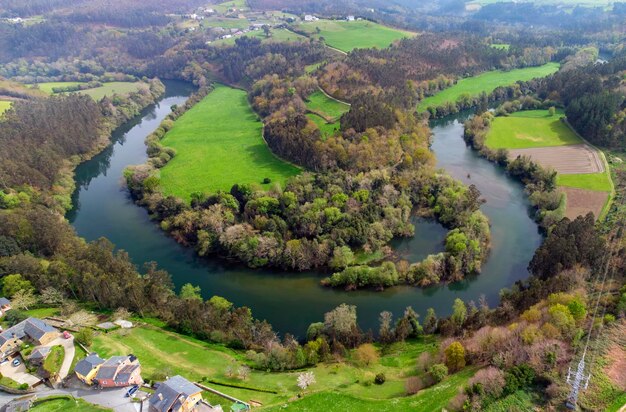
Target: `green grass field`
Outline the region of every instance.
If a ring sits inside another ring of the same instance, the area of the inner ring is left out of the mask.
[[[305,41],[307,38],[303,36],[285,29],[272,29],[270,36],[268,38],[262,30],[248,32],[242,35],[225,39],[220,39],[213,42],[212,44],[217,46],[224,45],[234,45],[236,40],[237,39],[245,36],[260,39],[265,43],[278,42],[290,42]]]
[[[414,36],[416,34],[392,28],[368,21],[346,21],[320,20],[318,21],[302,23],[298,27],[309,34],[312,37],[318,38],[323,37],[327,45],[345,52],[348,52],[356,48],[385,48],[392,44],[393,42],[402,38]],[[318,27],[320,31],[318,35],[317,31]]]
[[[611,180],[607,172],[603,173],[583,174],[566,174],[568,175],[561,174],[557,176],[557,185],[566,187],[570,187],[605,192],[610,192],[612,189]]]
[[[458,387],[463,385],[476,370],[469,368],[447,378],[440,384],[411,397],[405,397],[404,383],[407,377],[416,374],[416,359],[423,352],[437,350],[437,340],[428,337],[423,340],[392,344],[377,361],[368,366],[356,366],[350,361],[320,365],[307,369],[314,372],[317,383],[311,386],[308,395],[302,400],[290,404],[287,410],[302,411],[390,410],[395,405],[399,405],[400,410],[428,411],[441,409],[458,391]],[[242,352],[236,352],[221,345],[211,344],[151,326],[143,326],[127,330],[119,330],[97,335],[91,348],[104,357],[132,353],[140,359],[144,379],[152,379],[156,376],[180,374],[190,380],[197,381],[205,377],[223,382],[239,384],[276,391],[276,394],[259,392],[208,384],[244,401],[252,399],[258,400],[271,411],[278,410],[301,391],[296,385],[297,372],[269,372],[253,370],[245,381],[225,375],[230,365],[236,369],[246,362]],[[387,380],[385,385],[363,384],[379,372],[385,373]],[[210,402],[220,403],[228,409],[229,403],[206,395]],[[340,409],[342,405],[352,407]]]
[[[516,149],[582,144],[583,142],[566,124],[559,120],[563,116],[563,112],[558,112],[554,116],[550,116],[547,110],[533,110],[516,112],[507,117],[497,117],[493,120],[486,138],[486,145],[493,149],[503,148],[510,149]]]
[[[246,92],[218,84],[212,92],[176,121],[174,126],[162,140],[162,145],[174,148],[178,153],[160,172],[162,189],[165,194],[189,199],[192,192],[214,192],[218,190],[228,191],[236,183],[261,184],[264,178],[270,178],[272,183],[276,182],[282,184],[290,177],[299,173],[299,169],[281,160],[273,155],[262,138],[262,124],[248,105]],[[271,184],[266,184],[262,186],[266,188]]]
[[[0,101],[0,114],[4,113],[7,110],[11,107],[12,103],[13,102],[7,101]]]
[[[340,128],[340,125],[338,121],[333,123],[327,123],[324,119],[317,115],[312,113],[307,114],[307,116],[310,119],[315,123],[320,130],[323,138],[327,137],[334,134],[334,132]]]
[[[35,405],[29,410],[33,412],[63,412],[67,411],[86,412],[93,412],[110,411],[110,409],[104,408],[96,405],[90,404],[79,398],[75,399],[69,397],[60,397],[54,396],[47,400],[44,398],[37,401]]]
[[[318,90],[309,97],[306,103],[307,108],[313,111],[318,112],[329,118],[336,119],[340,117],[350,109],[350,106],[328,97],[322,92]]]
[[[105,96],[111,96],[115,94],[125,95],[147,87],[146,83],[140,82],[108,82],[103,84],[103,86],[95,88],[80,91],[79,93],[85,94],[91,96],[94,100],[99,101]],[[53,94],[53,88],[60,87],[65,87],[80,84],[80,82],[47,82],[38,84],[39,89],[49,94]]]
[[[468,94],[471,96],[477,96],[484,92],[488,94],[494,91],[497,87],[511,85],[518,81],[526,81],[536,78],[545,77],[559,70],[559,63],[548,63],[542,66],[530,67],[508,71],[491,71],[483,73],[479,75],[459,80],[455,85],[440,92],[421,101],[418,107],[418,112],[426,111],[430,107],[435,107],[443,105],[449,102],[456,102],[461,95]]]

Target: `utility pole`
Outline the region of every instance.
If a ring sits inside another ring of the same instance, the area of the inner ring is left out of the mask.
[[[585,366],[586,347],[582,356],[575,373],[572,375],[571,367],[568,371],[567,382],[572,388],[566,402],[566,407],[571,410],[575,410],[577,405],[578,396],[580,391],[587,389],[591,375],[590,373],[585,377],[585,372],[586,364]]]

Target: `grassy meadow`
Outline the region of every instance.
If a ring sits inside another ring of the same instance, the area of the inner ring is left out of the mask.
[[[108,82],[99,87],[83,90],[78,92],[92,97],[96,102],[107,96],[111,96],[114,94],[118,94],[123,95],[131,93],[147,87],[146,83],[140,82]],[[39,89],[49,94],[54,94],[53,89],[59,87],[66,87],[81,84],[81,82],[47,82],[45,83],[38,83],[37,85]]]
[[[496,117],[492,122],[491,127],[486,139],[487,146],[493,149],[505,148],[510,149],[521,149],[528,148],[558,146],[584,143],[574,132],[571,128],[560,120],[565,115],[559,110],[554,116],[550,116],[547,110],[531,110],[517,112],[505,117]]]
[[[11,107],[12,103],[13,102],[7,101],[0,101],[0,114],[4,113],[6,111]]]
[[[606,171],[605,173],[579,174],[561,174],[557,175],[557,186],[570,187],[603,192],[611,192],[612,188],[611,179]]]
[[[323,37],[327,45],[345,52],[358,48],[385,48],[391,45],[395,41],[406,37],[410,37],[416,34],[388,27],[372,22],[364,20],[360,21],[351,21],[319,20],[319,21],[301,23],[298,28],[306,32],[312,37],[318,38]],[[316,32],[319,27],[320,33]]]
[[[212,45],[220,46],[221,45],[234,45],[236,40],[237,39],[245,36],[260,39],[265,43],[278,42],[290,42],[305,41],[307,38],[299,34],[290,31],[286,29],[272,29],[268,38],[265,34],[264,31],[260,30],[248,32],[242,35],[225,39],[220,39],[212,42]]]
[[[510,48],[510,44],[500,43],[493,43],[495,44],[490,44],[490,47],[501,50],[508,51]]]
[[[253,399],[264,404],[261,410],[274,411],[282,410],[295,411],[335,411],[356,410],[363,411],[410,410],[422,411],[441,410],[458,392],[458,387],[464,385],[476,370],[469,368],[450,376],[438,385],[412,396],[405,396],[405,381],[408,376],[417,375],[416,360],[421,352],[437,350],[437,340],[427,337],[417,341],[393,344],[381,354],[379,359],[366,366],[356,364],[349,359],[340,363],[323,364],[307,369],[314,373],[317,383],[313,384],[301,400],[291,402],[301,390],[295,385],[298,372],[269,372],[253,370],[245,381],[227,375],[228,367],[236,369],[246,363],[243,354],[220,345],[210,344],[152,326],[143,326],[127,330],[118,330],[97,335],[91,348],[103,357],[131,353],[136,354],[141,361],[144,379],[151,379],[165,375],[180,374],[193,381],[198,381],[205,377],[226,383],[232,383],[278,392],[274,393],[257,392],[252,390],[227,387],[209,383],[208,385],[245,401]],[[370,383],[376,373],[384,372],[388,380],[382,385],[377,385]],[[204,398],[213,403],[219,403],[227,410],[229,402],[207,394]]]
[[[330,98],[326,96],[323,92],[318,90],[309,97],[306,103],[307,108],[310,110],[321,114],[328,118],[337,119],[349,110],[350,106],[346,104]]]
[[[333,123],[328,123],[321,117],[312,113],[310,113],[306,116],[315,123],[320,130],[323,138],[327,137],[334,134],[334,132],[340,128],[340,123],[337,121]]]
[[[459,80],[455,85],[440,92],[421,101],[418,106],[418,112],[426,111],[428,107],[435,107],[443,105],[449,102],[456,102],[460,96],[467,94],[471,96],[477,96],[484,92],[488,94],[492,92],[498,87],[510,85],[518,81],[526,81],[536,78],[545,77],[559,70],[559,63],[548,63],[544,65],[506,71],[491,71],[483,73],[479,75]]]
[[[63,412],[67,411],[84,412],[93,412],[110,411],[110,409],[91,404],[79,398],[74,399],[68,396],[53,396],[48,399],[43,398],[36,401],[34,406],[29,410],[33,412]]]
[[[162,140],[162,145],[174,148],[178,154],[161,170],[161,184],[164,194],[188,199],[193,192],[214,192],[220,190],[228,191],[235,183],[257,184],[267,188],[273,183],[283,183],[290,177],[299,173],[299,169],[281,160],[272,154],[262,138],[262,123],[249,107],[246,92],[218,84],[214,90],[200,102],[178,119],[173,127]],[[261,184],[265,177],[271,179],[271,184]]]

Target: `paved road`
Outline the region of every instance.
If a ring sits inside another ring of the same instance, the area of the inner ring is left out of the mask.
[[[139,403],[132,403],[129,398],[124,396],[128,388],[112,389],[107,390],[85,389],[52,389],[45,387],[40,387],[35,393],[39,399],[54,395],[71,395],[77,398],[81,398],[90,403],[96,404],[106,408],[112,409],[116,412],[138,412],[140,408]],[[8,394],[0,391],[0,407],[6,404],[15,398],[20,396]]]
[[[40,379],[28,373],[21,357],[16,358],[20,360],[21,364],[15,368],[12,364],[12,360],[1,365],[0,368],[0,373],[4,376],[12,379],[20,384],[25,383],[29,384],[31,386],[39,382]]]

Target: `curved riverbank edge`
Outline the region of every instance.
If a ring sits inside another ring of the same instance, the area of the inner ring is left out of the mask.
[[[165,94],[165,85],[157,78],[149,80],[149,94],[142,93],[141,91],[129,93],[126,97],[126,102],[119,106],[113,106],[112,114],[104,118],[101,128],[101,132],[97,138],[92,149],[87,153],[81,156],[66,160],[59,174],[60,175],[55,185],[56,189],[55,198],[57,204],[56,210],[61,213],[65,213],[71,210],[72,206],[71,196],[76,190],[76,185],[74,174],[77,167],[81,164],[93,158],[107,148],[111,143],[111,138],[114,131],[135,117],[141,115],[142,111],[151,105],[155,104],[158,99]]]
[[[403,264],[401,269],[391,261],[387,260],[388,265],[372,266],[355,262],[320,282],[323,286],[344,287],[346,291],[367,288],[381,290],[387,287],[407,284],[425,287],[435,284],[455,282],[480,273],[482,265],[489,255],[491,245],[489,223],[487,218],[480,210],[476,210],[467,217],[467,222],[453,223],[457,220],[447,222],[446,250],[439,253],[428,255],[426,259],[416,262]],[[159,211],[159,202],[153,201],[155,197],[162,198],[166,196],[159,184],[160,171],[176,154],[174,149],[163,146],[160,142],[174,126],[176,120],[213,92],[214,87],[210,86],[194,94],[185,104],[166,116],[159,127],[147,139],[149,161],[141,165],[128,167],[124,173],[127,185],[134,200],[140,205],[146,207],[153,217],[160,222],[160,228],[186,246],[192,246],[169,229],[170,225]],[[434,185],[466,193],[472,189],[444,174],[435,171],[431,178]],[[255,260],[251,262],[242,261],[255,270],[260,267],[277,267],[283,270],[303,270],[296,267],[284,267],[270,261],[260,264]],[[422,209],[422,215],[432,218],[444,224],[434,210],[438,201],[436,197],[428,208],[428,213],[424,213],[425,205],[414,204],[413,206]],[[353,277],[346,275],[350,271],[356,271],[361,274],[359,282],[344,284],[345,280]],[[196,253],[206,257],[199,243],[202,233],[198,232],[198,242],[193,243]],[[452,250],[449,242],[464,243],[468,245],[461,251]],[[314,269],[332,273],[326,264],[304,268],[304,270]],[[232,259],[233,253],[208,252],[218,257]],[[466,195],[448,201],[459,203],[458,207],[464,210],[462,205]],[[182,205],[188,203],[177,196],[168,202]],[[282,246],[272,253],[281,255],[286,251]],[[283,159],[270,150],[277,160]],[[218,250],[229,250],[223,244]],[[374,280],[363,283],[363,277]],[[177,213],[181,213],[181,206],[176,206]],[[231,225],[241,223],[235,218]],[[267,147],[267,142],[263,135],[263,142]],[[217,193],[207,193],[208,196]],[[465,252],[466,248],[472,251]]]

